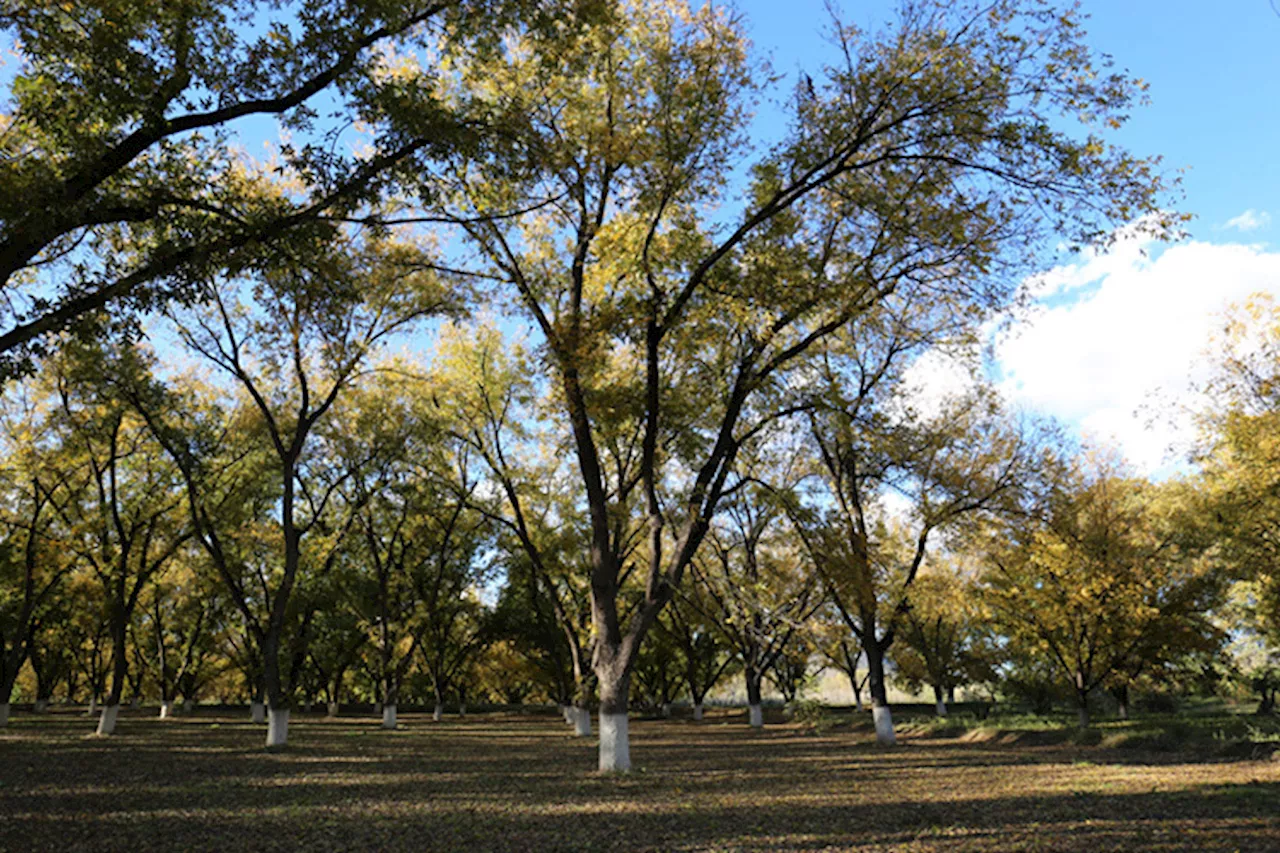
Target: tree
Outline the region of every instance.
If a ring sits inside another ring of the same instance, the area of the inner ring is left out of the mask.
[[[1039,238],[1092,241],[1114,224],[1151,214],[1158,231],[1177,218],[1161,212],[1166,188],[1152,161],[1134,159],[1090,132],[1077,139],[1061,129],[1061,113],[1080,119],[1086,130],[1121,125],[1142,85],[1097,63],[1084,44],[1077,13],[1009,0],[991,5],[908,3],[894,30],[871,36],[836,27],[843,62],[794,100],[792,130],[753,162],[742,127],[763,75],[749,57],[738,19],[715,7],[607,1],[592,25],[546,33],[505,31],[504,51],[491,55],[452,54],[463,90],[525,120],[508,137],[527,168],[464,155],[446,159],[430,176],[441,202],[424,215],[454,222],[484,263],[475,273],[537,330],[542,377],[571,433],[579,499],[589,515],[594,667],[601,696],[600,768],[625,771],[631,763],[625,722],[630,675],[644,638],[674,594],[710,529],[742,442],[780,412],[760,402],[820,340],[897,292],[907,299],[946,292],[948,312],[983,311],[1007,299],[1008,284]],[[626,610],[619,601],[632,564],[630,538],[615,536],[619,527],[644,534],[641,605]],[[617,430],[620,416],[638,438],[639,455],[620,471],[605,464],[606,433]],[[740,170],[752,176],[735,214],[724,175]],[[687,436],[677,454],[668,440]],[[511,215],[478,220],[501,208]]]
[[[1048,662],[1075,696],[1080,725],[1089,724],[1089,692],[1138,664],[1150,668],[1206,641],[1216,643],[1218,635],[1208,617],[1222,593],[1224,580],[1186,513],[1177,511],[1186,488],[1176,483],[1160,487],[1122,475],[1115,462],[1094,456],[1077,462],[1050,495],[1035,523],[999,527],[987,550],[986,594],[993,614],[1011,643]]]
[[[98,735],[113,734],[129,667],[128,633],[141,597],[157,575],[192,537],[192,530],[184,521],[179,476],[166,454],[125,400],[116,395],[101,373],[104,360],[101,350],[65,351],[61,359],[46,366],[57,411],[55,427],[61,434],[59,453],[43,460],[59,479],[78,484],[70,491],[76,498],[53,503],[59,520],[63,545],[100,584],[107,610],[112,659],[110,687],[98,726]]]
[[[790,650],[805,622],[823,603],[819,582],[796,539],[782,504],[769,490],[757,484],[746,484],[721,511],[721,517],[708,536],[708,547],[691,568],[707,608],[701,614],[716,627],[742,667],[748,703],[748,719],[751,727],[763,727],[762,682],[779,658]]]
[[[485,48],[473,37],[521,10],[518,2],[348,0],[299,4],[93,0],[56,4],[10,0],[0,7],[0,29],[21,51],[0,143],[5,167],[0,173],[0,285],[6,297],[5,329],[0,336],[0,375],[31,368],[30,355],[48,351],[42,339],[70,325],[87,334],[128,309],[161,308],[168,300],[202,298],[199,279],[256,245],[281,239],[330,241],[338,220],[368,213],[366,204],[420,169],[415,159],[440,148],[482,145],[485,125],[501,124],[501,116],[476,113],[464,99],[440,97],[444,76],[419,66],[411,87],[397,71],[397,55],[441,41],[470,40],[477,51]],[[279,162],[299,191],[288,197],[270,191],[260,176],[247,173],[232,144],[246,119],[276,118],[291,136],[278,148]],[[346,121],[318,122],[325,99],[338,102],[337,118],[363,118],[367,155],[341,154]],[[389,110],[413,110],[413,119],[390,127],[378,117]],[[118,252],[118,240],[129,243],[131,252]]]
[[[45,410],[26,392],[34,389],[10,389],[3,421],[3,445],[7,449],[5,469],[0,474],[0,506],[5,507],[0,519],[0,728],[8,724],[10,699],[18,674],[29,655],[36,652],[36,639],[47,611],[63,579],[73,568],[72,562],[58,556],[51,529],[57,517],[52,502],[74,488],[43,467],[42,458],[53,438],[49,435]],[[52,671],[37,666],[38,693],[51,688]]]
[[[247,585],[242,573],[253,563],[230,552],[227,531],[216,523],[208,502],[224,499],[226,484],[204,482],[201,461],[173,421],[174,410],[164,395],[138,390],[134,396],[182,471],[196,535],[244,616],[261,659],[268,709],[268,745],[286,744],[292,689],[290,672],[305,661],[305,647],[283,648],[288,640],[305,636],[298,629],[307,614],[305,597],[294,600],[294,588],[326,570],[339,555],[341,541],[354,524],[356,507],[341,500],[341,489],[359,465],[368,464],[391,448],[371,447],[358,465],[326,444],[326,423],[371,369],[381,344],[419,319],[452,309],[452,294],[435,273],[427,255],[418,246],[375,234],[352,235],[321,253],[299,257],[284,251],[266,253],[258,269],[245,271],[246,277],[203,281],[204,306],[175,315],[175,326],[184,345],[226,377],[237,391],[273,467],[274,522],[263,531],[275,542],[263,556],[272,566],[257,563],[258,583]]]
[[[955,688],[972,681],[991,680],[988,657],[984,654],[980,599],[972,579],[964,577],[956,566],[934,560],[913,585],[901,632],[902,641],[894,646],[892,657],[898,673],[914,691],[925,684],[932,688],[938,716],[946,716],[948,701],[954,701]]]
[[[686,585],[666,613],[666,621],[659,624],[661,630],[666,630],[679,647],[684,666],[683,677],[693,705],[693,720],[702,721],[705,697],[724,675],[730,674],[739,661],[717,627],[715,620],[704,615],[715,610],[702,585],[695,583]]]
[[[1034,442],[1021,426],[1008,422],[989,395],[980,390],[947,400],[930,415],[878,406],[872,393],[897,349],[892,344],[884,350],[883,361],[856,361],[853,381],[846,387],[842,372],[829,372],[823,388],[825,399],[810,415],[810,433],[818,455],[819,488],[794,511],[802,537],[835,607],[863,650],[868,665],[868,682],[878,739],[883,743],[895,742],[885,680],[885,659],[909,613],[913,589],[933,543],[970,525],[982,516],[1009,506],[1017,496]],[[889,499],[899,500],[899,511],[890,509]]]

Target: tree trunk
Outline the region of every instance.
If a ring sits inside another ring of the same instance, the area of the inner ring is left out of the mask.
[[[895,745],[896,739],[891,712],[887,698],[887,689],[884,673],[884,649],[877,641],[869,641],[863,646],[868,663],[868,685],[871,698],[873,717],[878,742],[885,745]]]
[[[945,690],[939,686],[935,685],[934,688],[936,715],[939,717],[946,717],[948,713],[945,697]]]
[[[693,707],[692,718],[695,721],[703,721],[704,710],[702,702],[700,701],[695,703]]]
[[[127,622],[124,614],[116,611],[112,618],[112,644],[113,652],[111,686],[103,712],[99,719],[97,730],[98,736],[109,736],[114,732],[119,711],[119,706],[128,673],[128,666],[126,642]],[[123,608],[112,608],[118,610]]]
[[[1078,672],[1075,677],[1076,689],[1076,694],[1078,709],[1078,724],[1081,728],[1089,726],[1090,718],[1088,706],[1088,691],[1085,686],[1085,681],[1084,674]]]
[[[590,737],[592,733],[591,724],[591,712],[589,708],[585,706],[573,706],[572,711],[575,729],[575,735],[581,737]]]
[[[266,743],[267,747],[272,748],[287,746],[288,729],[290,713],[290,709],[286,707],[280,708],[270,706],[267,710],[268,729]]]
[[[751,666],[747,666],[744,671],[748,704],[748,716],[750,726],[754,728],[763,728],[763,722],[761,695],[761,675]]]
[[[339,702],[335,701],[329,701],[327,707],[327,716],[331,718],[335,718],[339,716],[340,708]]]
[[[10,701],[17,674],[15,670],[12,676],[5,678],[5,682],[0,685],[0,728],[7,726],[10,718]]]
[[[628,704],[630,672],[625,670],[619,676],[612,667],[602,666],[598,671],[600,698],[599,725],[600,732],[598,769],[602,772],[629,772],[631,768],[629,745]]]
[[[173,708],[173,701],[169,699],[166,699],[161,701],[159,712],[159,719],[167,719],[172,716]]]
[[[1129,720],[1129,706],[1130,700],[1128,683],[1126,682],[1115,687],[1112,692],[1117,702],[1117,715],[1120,720]]]
[[[437,700],[434,707],[433,714],[433,722],[441,722],[443,715],[443,705],[441,701]]]
[[[397,706],[395,702],[389,702],[383,705],[382,714],[382,728],[388,730],[394,730],[397,726]]]

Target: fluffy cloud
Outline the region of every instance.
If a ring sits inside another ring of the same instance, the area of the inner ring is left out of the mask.
[[[1239,215],[1227,221],[1223,227],[1227,229],[1233,229],[1243,232],[1248,232],[1267,227],[1270,223],[1271,219],[1269,212],[1249,209]]]
[[[1041,299],[1040,308],[995,342],[1003,392],[1012,403],[1051,414],[1077,426],[1087,436],[1116,443],[1139,471],[1157,474],[1174,462],[1168,451],[1186,447],[1193,437],[1185,409],[1194,404],[1194,388],[1208,375],[1208,353],[1225,308],[1257,291],[1280,292],[1280,254],[1258,246],[1191,241],[1161,249],[1130,233],[1108,253],[1088,257],[1079,265],[1061,268],[1027,283]]]

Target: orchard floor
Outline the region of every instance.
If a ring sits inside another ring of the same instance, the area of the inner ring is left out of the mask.
[[[385,733],[373,719],[295,715],[287,750],[264,750],[263,729],[238,716],[204,713],[162,721],[140,711],[123,713],[116,736],[96,739],[86,716],[66,711],[41,716],[19,713],[0,735],[0,850],[236,851],[241,850],[529,850],[1070,850],[1075,851],[1280,850],[1280,760],[1201,750],[1162,752],[1082,746],[974,742],[964,738],[908,737],[896,748],[879,748],[862,724],[815,735],[782,723],[753,733],[738,714],[688,721],[632,721],[633,773],[624,777],[595,774],[595,741],[574,738],[556,716],[491,714],[433,723],[426,716],[402,715],[402,729]]]

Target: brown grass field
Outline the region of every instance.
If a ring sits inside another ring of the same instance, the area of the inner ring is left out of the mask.
[[[263,731],[244,715],[207,711],[162,722],[149,711],[126,712],[112,738],[86,736],[93,726],[82,714],[62,711],[40,717],[19,713],[0,735],[0,850],[236,851],[241,850],[697,850],[1102,851],[1225,850],[1280,851],[1280,762],[1263,749],[1160,745],[1082,745],[1060,738],[910,730],[897,748],[877,747],[866,724],[845,722],[819,734],[782,722],[753,733],[738,714],[723,712],[704,720],[632,721],[634,773],[624,777],[594,773],[595,742],[575,738],[554,715],[480,714],[433,724],[428,716],[405,714],[399,731],[383,732],[374,718],[295,715],[288,749],[272,753],[262,748]]]

